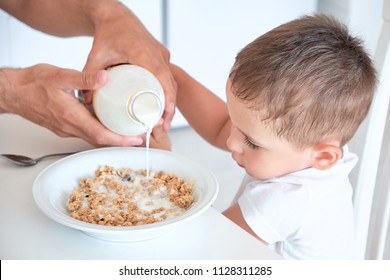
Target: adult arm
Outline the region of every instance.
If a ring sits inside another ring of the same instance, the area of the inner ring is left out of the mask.
[[[65,37],[69,36],[88,35],[92,36],[94,33],[94,20],[100,5],[105,1],[65,0],[0,0],[0,8],[30,26],[36,29],[49,34]],[[108,0],[108,2],[115,2],[117,1]]]
[[[100,70],[113,65],[127,63],[139,65],[151,71],[160,81],[165,92],[166,104],[164,115],[164,128],[168,130],[174,115],[176,99],[176,83],[169,69],[170,52],[152,36],[136,16],[123,4],[115,0],[0,0],[0,7],[7,12],[34,28],[49,34],[65,37],[69,36],[88,35],[94,37],[93,47],[88,57],[84,70]]]

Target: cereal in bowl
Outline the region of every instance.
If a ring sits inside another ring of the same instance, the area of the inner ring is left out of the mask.
[[[193,202],[193,181],[186,181],[179,177],[172,174],[163,172],[151,173],[149,177],[146,177],[146,170],[135,170],[128,168],[118,169],[108,166],[102,166],[96,170],[95,177],[91,179],[85,178],[80,181],[79,185],[71,194],[66,208],[70,211],[70,216],[81,221],[96,224],[111,226],[132,226],[155,223],[179,215],[187,210]]]

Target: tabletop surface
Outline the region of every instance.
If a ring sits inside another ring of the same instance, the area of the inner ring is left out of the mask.
[[[36,177],[44,168],[52,163],[57,159],[46,159],[32,167],[25,167],[17,166],[0,159],[0,259],[145,259],[268,259],[280,259],[280,257],[266,246],[233,223],[212,207],[200,216],[177,227],[157,238],[144,241],[128,243],[121,243],[102,241],[89,236],[80,231],[59,224],[44,215],[38,208],[34,201],[32,194],[32,184]],[[19,154],[35,157],[45,154],[93,149],[93,147],[81,140],[74,138],[61,138],[46,129],[17,116],[3,113],[0,117],[0,154],[8,153]]]

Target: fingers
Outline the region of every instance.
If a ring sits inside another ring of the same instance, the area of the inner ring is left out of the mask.
[[[73,70],[68,70],[68,72],[64,74],[61,78],[64,85],[69,89],[95,90],[100,88],[106,84],[108,80],[108,75],[107,71],[103,70],[95,71],[89,71],[81,72]]]
[[[153,141],[159,142],[159,140],[165,137],[167,133],[162,129],[162,126],[164,122],[164,120],[162,117],[157,124],[155,126],[152,131],[151,137],[155,140]]]
[[[49,129],[61,137],[78,137],[97,147],[104,146],[137,146],[143,143],[142,137],[136,136],[124,136],[116,134],[107,129],[95,118],[91,114],[77,99],[67,93],[75,89],[97,89],[106,83],[108,79],[108,73],[105,71],[81,72],[74,70],[60,68],[48,65],[41,64],[22,70],[15,71],[15,75],[18,74],[18,80],[22,81],[25,88],[30,89],[27,91],[22,91],[14,85],[15,90],[22,93],[23,98],[18,98],[19,94],[14,94],[14,98],[17,98],[18,102],[13,102],[21,108],[13,110],[22,116],[32,121]]]
[[[73,70],[68,70],[69,72],[63,76],[62,83],[65,84],[65,88],[69,90],[83,90],[85,104],[91,104],[92,100],[92,95],[93,91],[102,87],[107,83],[109,77],[107,71],[103,70],[95,71],[88,71],[80,72]]]
[[[142,137],[138,136],[125,136],[119,135],[111,131],[103,126],[98,120],[91,116],[87,110],[83,107],[84,112],[79,115],[77,119],[79,128],[77,136],[83,139],[93,145],[97,147],[112,146],[137,146],[142,145],[143,141]]]
[[[87,61],[84,67],[83,71],[90,71],[106,69],[108,67],[113,65],[114,64],[107,61],[106,62],[108,52],[105,52],[101,51],[98,53],[93,49],[92,49],[87,59]],[[100,55],[104,53],[107,54],[104,56]]]
[[[94,117],[91,114],[85,107],[74,98],[66,94],[61,95],[56,95],[56,98],[52,102],[50,108],[53,110],[45,110],[48,111],[52,111],[51,115],[47,118],[49,121],[46,126],[60,136],[65,137],[74,136],[82,139],[96,147],[113,146],[138,146],[143,143],[143,139],[138,136],[125,136],[117,134],[109,130]]]
[[[169,131],[170,127],[171,127],[171,123],[173,119],[175,111],[175,105],[173,102],[167,101],[167,103],[165,105],[165,110],[163,116],[164,120],[165,120],[163,124],[163,128],[165,131],[165,132]]]
[[[165,123],[163,119],[161,119],[159,123],[155,126],[152,132],[151,142],[150,144],[152,148],[155,148],[167,150],[171,150],[171,142],[169,136],[163,126],[163,123]]]

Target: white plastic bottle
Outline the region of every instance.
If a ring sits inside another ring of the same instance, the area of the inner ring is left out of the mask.
[[[105,86],[94,92],[93,99],[93,108],[97,117],[103,125],[112,131],[122,135],[130,136],[143,134],[152,129],[158,122],[163,114],[165,102],[163,89],[159,81],[152,73],[145,69],[135,65],[124,64],[108,68],[109,80]]]

